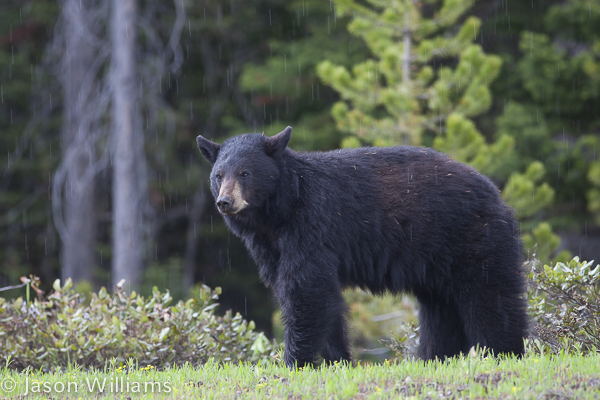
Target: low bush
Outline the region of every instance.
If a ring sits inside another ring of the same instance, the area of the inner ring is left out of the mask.
[[[409,358],[416,355],[418,345],[416,308],[417,308],[416,300],[408,294],[398,295],[387,294],[382,296],[376,296],[359,289],[344,291],[344,296],[349,308],[349,333],[354,359],[368,361],[382,361],[394,354],[399,358]]]
[[[214,314],[220,288],[213,290],[206,286],[199,287],[194,298],[170,306],[172,299],[168,292],[162,293],[154,288],[151,296],[146,298],[133,292],[129,295],[120,286],[111,294],[104,287],[97,293],[91,293],[91,298],[85,301],[85,296],[74,292],[70,278],[62,287],[59,280],[55,281],[52,292],[45,298],[37,288],[36,279],[28,281],[39,295],[33,302],[20,297],[10,302],[0,297],[0,342],[1,356],[5,358],[11,368],[20,369],[29,368],[47,370],[65,368],[73,363],[85,367],[103,368],[107,362],[124,364],[133,359],[141,366],[151,365],[158,368],[170,365],[182,365],[187,362],[196,365],[204,363],[211,357],[216,360],[237,362],[243,360],[254,362],[271,359],[279,349],[275,342],[270,342],[263,334],[254,331],[254,323],[244,320],[239,313],[233,316],[230,310],[222,317]]]
[[[592,351],[596,352],[600,350],[600,264],[593,268],[593,261],[580,261],[577,256],[567,263],[557,262],[554,266],[548,265],[543,265],[536,259],[531,260],[526,263],[529,278],[528,285],[529,312],[532,319],[531,340],[535,343],[534,349],[539,352],[548,351],[555,353],[562,351],[588,353]]]
[[[112,294],[103,288],[97,293],[90,293],[90,298],[74,291],[70,279],[62,286],[56,281],[49,296],[45,297],[38,288],[39,281],[33,278],[29,281],[26,299],[21,297],[10,301],[0,297],[0,355],[9,361],[9,367],[16,369],[34,368],[46,371],[75,364],[85,367],[102,368],[109,362],[123,365],[133,360],[140,366],[150,365],[159,368],[169,365],[202,364],[212,357],[216,361],[270,361],[277,358],[280,347],[275,341],[271,342],[261,333],[254,331],[254,322],[245,321],[238,312],[235,316],[229,311],[223,316],[215,315],[220,287],[213,290],[206,286],[198,287],[192,299],[171,306],[172,298],[168,292],[162,293],[154,288],[151,296],[145,297],[133,293],[128,294],[119,286]],[[559,262],[553,265],[543,265],[535,258],[526,262],[525,268],[528,278],[528,298],[532,327],[527,350],[539,353],[581,353],[598,352],[600,348],[600,264],[593,268],[593,262],[582,262],[576,257],[567,263]],[[380,342],[392,350],[397,359],[413,358],[418,341],[418,327],[413,317],[395,324],[392,337]],[[357,320],[366,318],[370,324],[377,319],[368,307],[356,308],[360,302],[354,295],[349,302]],[[39,294],[35,300],[29,301],[29,287]]]
[[[524,269],[527,275],[527,287],[528,311],[531,318],[531,328],[527,347],[528,351],[543,352],[557,354],[562,351],[574,354],[583,354],[600,351],[600,264],[593,268],[593,262],[580,261],[576,256],[568,262],[557,262],[553,266],[543,265],[534,257],[525,263]],[[415,348],[418,344],[418,327],[413,321],[405,324],[393,334],[392,338],[380,341],[392,350],[396,359],[414,357]]]

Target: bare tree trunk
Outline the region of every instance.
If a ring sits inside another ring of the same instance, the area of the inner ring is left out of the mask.
[[[95,262],[96,217],[94,204],[95,187],[93,174],[89,173],[95,161],[94,137],[88,128],[92,119],[94,91],[93,79],[89,78],[95,58],[95,49],[91,44],[94,35],[89,31],[90,17],[95,0],[63,0],[63,34],[66,41],[66,47],[62,62],[62,80],[64,95],[64,122],[61,143],[64,160],[65,195],[64,208],[64,231],[62,237],[62,279],[72,278],[74,282],[82,280],[92,281]]]
[[[196,227],[196,223],[200,221],[203,211],[206,199],[206,193],[204,190],[200,190],[195,193],[191,206],[191,210],[190,214],[186,240],[186,248],[184,264],[184,289],[186,294],[190,295],[189,291],[195,282],[195,274],[194,274],[196,265],[197,245],[200,231]]]
[[[137,8],[135,0],[112,0],[111,30],[112,46],[111,82],[113,95],[113,147],[113,254],[112,281],[115,286],[122,278],[127,281],[126,287],[132,289],[139,287],[143,265],[142,252],[143,243],[142,212],[145,195],[145,158],[143,154],[143,138],[140,131],[139,111],[136,107],[137,86],[135,53]]]

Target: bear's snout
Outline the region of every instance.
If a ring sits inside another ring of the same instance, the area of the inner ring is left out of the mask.
[[[220,212],[224,213],[228,213],[231,211],[233,202],[231,198],[227,196],[220,196],[217,200],[216,204]]]
[[[216,202],[217,207],[221,214],[230,215],[236,214],[248,206],[249,204],[244,198],[241,187],[238,181],[234,179],[227,178],[224,179],[217,197]]]

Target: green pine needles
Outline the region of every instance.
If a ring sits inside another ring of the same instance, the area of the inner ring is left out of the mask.
[[[541,212],[553,205],[555,190],[545,181],[546,167],[538,160],[520,160],[515,150],[517,140],[511,135],[518,134],[513,130],[501,130],[494,141],[486,140],[472,119],[490,109],[492,99],[489,87],[499,73],[502,63],[500,57],[484,53],[477,41],[481,25],[480,20],[472,16],[459,23],[460,19],[473,4],[472,0],[455,0],[414,2],[409,0],[368,0],[369,7],[351,0],[336,1],[336,12],[341,16],[352,16],[353,20],[348,26],[349,32],[363,39],[374,57],[352,66],[352,71],[326,60],[317,66],[318,76],[338,92],[341,98],[331,109],[338,128],[349,135],[341,142],[344,147],[358,147],[362,145],[388,146],[403,144],[432,146],[459,161],[470,165],[491,178],[503,188],[502,197],[517,211],[528,247],[536,244],[536,230],[551,242],[557,242],[556,246],[547,246],[545,256],[550,256],[558,246],[558,238],[547,225],[541,226]],[[563,253],[555,256],[555,260],[567,261],[569,254]]]
[[[469,0],[447,0],[439,8],[434,1],[416,2],[404,0],[387,1],[369,0],[372,9],[350,0],[336,1],[336,11],[340,16],[353,15],[354,19],[349,25],[350,32],[364,40],[375,57],[353,66],[352,72],[329,61],[322,62],[317,69],[321,79],[338,91],[343,100],[335,105],[332,112],[339,129],[354,135],[345,140],[344,145],[354,148],[363,143],[381,146],[404,144],[420,145],[425,131],[441,134],[446,132],[449,119],[456,120],[454,126],[460,125],[460,120],[479,115],[491,106],[490,84],[497,76],[501,66],[501,58],[486,54],[476,42],[482,22],[471,16],[456,28],[457,21],[473,3]],[[474,126],[462,126],[464,130]]]

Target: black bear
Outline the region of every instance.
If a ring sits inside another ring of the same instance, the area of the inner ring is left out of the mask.
[[[285,328],[285,362],[290,367],[312,364],[319,353],[326,361],[351,360],[342,289],[356,285],[375,294],[409,292],[417,298],[419,306],[420,335],[419,356],[424,359],[442,359],[467,352],[473,346],[485,347],[495,354],[504,353],[523,354],[528,326],[518,224],[511,208],[504,203],[493,183],[470,167],[431,149],[405,146],[384,148],[375,147],[318,152],[296,152],[286,148],[293,128],[288,128],[271,138],[260,134],[246,134],[231,138],[220,145],[198,135],[197,144],[202,154],[212,165],[211,188],[218,209],[233,233],[242,239],[258,265],[261,279],[274,293],[280,304]]]

